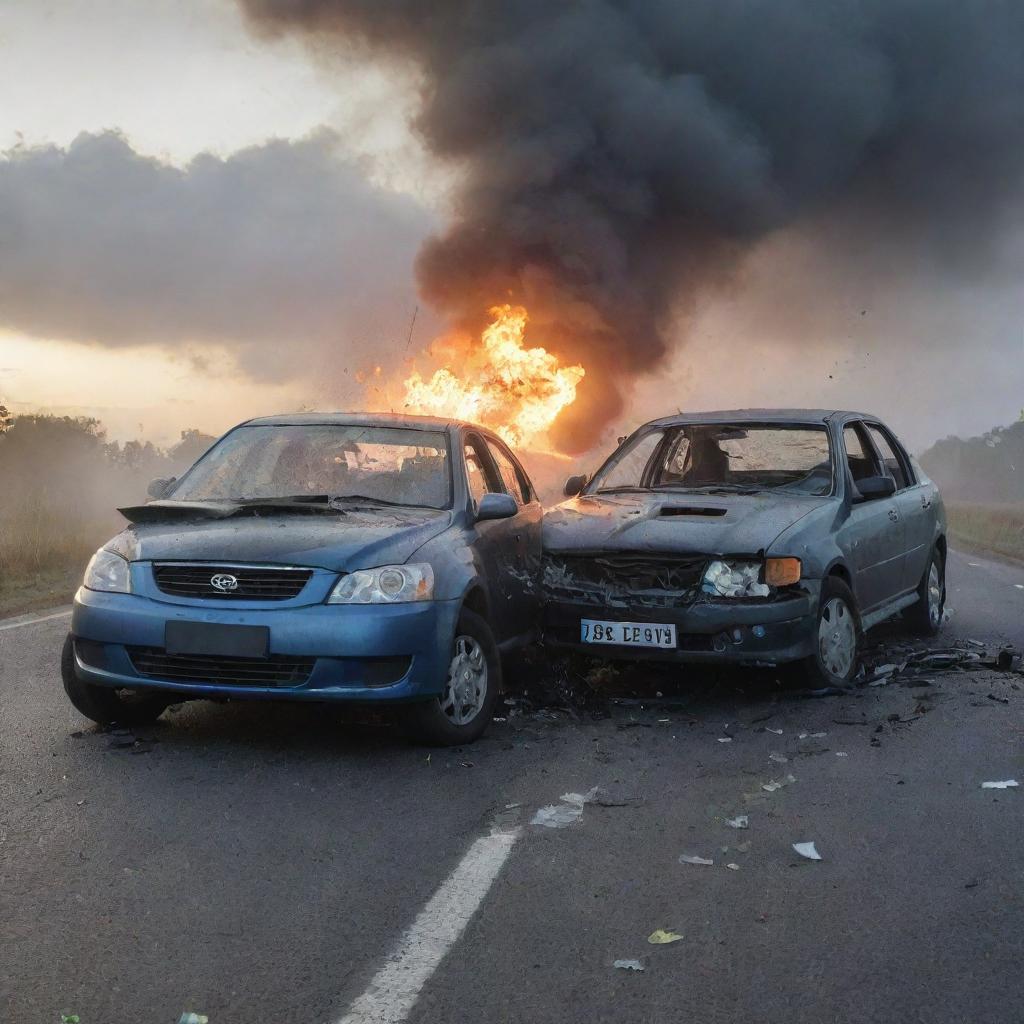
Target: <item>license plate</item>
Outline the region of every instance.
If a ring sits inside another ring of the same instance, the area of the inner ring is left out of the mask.
[[[264,626],[235,625],[186,621],[168,621],[165,626],[165,653],[172,655],[198,655],[261,658],[267,658],[269,651],[269,628]]]
[[[660,624],[582,619],[581,624],[581,642],[586,643],[643,647],[676,648],[676,628],[674,624]]]

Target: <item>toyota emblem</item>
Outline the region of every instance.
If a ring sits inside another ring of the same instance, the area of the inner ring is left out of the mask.
[[[217,590],[223,592],[231,592],[237,590],[239,583],[238,579],[234,575],[223,573],[212,575],[210,582],[211,586]]]

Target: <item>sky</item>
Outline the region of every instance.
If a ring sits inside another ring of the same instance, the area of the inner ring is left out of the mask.
[[[403,372],[442,326],[416,295],[412,265],[419,245],[445,216],[453,170],[433,164],[407,124],[415,109],[416,78],[408,69],[312,51],[294,38],[256,38],[229,0],[5,0],[0,6],[0,220],[9,237],[0,237],[0,396],[17,412],[41,409],[100,417],[114,438],[142,437],[166,445],[188,426],[218,433],[244,417],[297,408],[343,408],[370,401],[360,380],[380,365],[387,376]],[[1024,284],[1005,268],[1019,266],[1024,247],[1003,253],[998,270],[983,280],[923,277],[894,292],[883,273],[824,282],[814,245],[827,245],[827,231],[809,242],[778,233],[756,247],[735,279],[678,314],[678,344],[660,373],[639,380],[619,421],[607,424],[606,439],[637,425],[653,410],[803,405],[863,408],[882,415],[917,449],[948,433],[975,434],[1017,418],[1024,403]],[[832,299],[826,316],[813,298],[826,290]],[[808,309],[794,330],[793,308]]]

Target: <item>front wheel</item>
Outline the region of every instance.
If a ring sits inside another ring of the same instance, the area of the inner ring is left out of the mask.
[[[905,619],[911,631],[919,636],[932,637],[938,634],[942,626],[944,616],[946,595],[945,570],[945,560],[941,550],[936,546],[918,588],[918,600],[905,613]]]
[[[803,662],[804,673],[811,685],[819,687],[830,686],[845,686],[853,679],[858,667],[861,630],[854,597],[847,585],[836,577],[828,577],[823,582],[814,635],[815,652]]]
[[[457,624],[451,655],[442,693],[437,697],[408,706],[403,712],[406,731],[416,741],[437,746],[453,746],[471,743],[482,735],[490,721],[499,695],[501,679],[500,657],[489,626],[482,617],[468,610],[463,610]]]
[[[153,723],[172,702],[162,695],[109,688],[90,684],[80,679],[75,668],[73,638],[69,635],[65,640],[61,657],[61,670],[64,689],[72,705],[85,717],[100,725],[118,724],[125,726],[139,726]]]

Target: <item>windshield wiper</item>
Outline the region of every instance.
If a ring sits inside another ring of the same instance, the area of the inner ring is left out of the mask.
[[[394,501],[372,496],[359,494],[331,495],[327,500],[329,504],[341,503],[364,504],[364,505],[409,508],[431,508],[432,506],[414,504]]]

